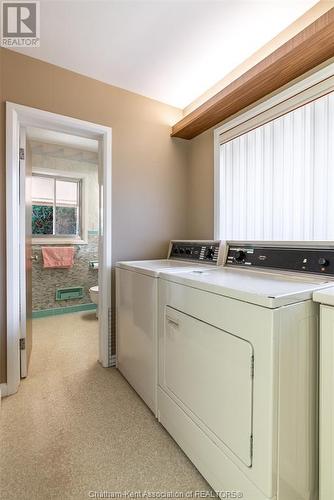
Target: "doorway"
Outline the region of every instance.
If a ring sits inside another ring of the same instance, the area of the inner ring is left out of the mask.
[[[111,129],[103,126],[7,102],[6,107],[7,230],[7,382],[4,393],[8,395],[15,393],[18,389],[21,376],[27,376],[31,341],[32,292],[31,277],[33,264],[43,257],[37,246],[31,247],[31,234],[33,229],[34,244],[49,249],[52,259],[52,245],[55,241],[60,248],[73,249],[64,251],[65,258],[73,257],[75,250],[89,242],[89,187],[92,185],[87,176],[66,168],[62,171],[50,168],[46,173],[45,168],[31,168],[31,136],[36,133],[42,134],[45,143],[50,137],[67,140],[71,137],[79,144],[96,144],[96,159],[98,175],[99,220],[95,228],[97,245],[98,259],[92,259],[86,264],[92,267],[97,264],[98,268],[98,306],[99,360],[104,367],[113,366],[113,357],[110,351],[111,271],[112,264],[111,249]],[[78,306],[86,306],[89,282],[82,286],[64,286],[56,288],[54,298],[78,300]],[[94,307],[94,293],[89,302]],[[45,310],[45,301],[43,302],[41,310]]]

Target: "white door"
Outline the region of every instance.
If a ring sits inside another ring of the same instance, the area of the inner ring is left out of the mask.
[[[188,412],[190,416],[219,440],[223,445],[228,447],[245,465],[252,466],[252,417],[253,349],[250,343],[244,340],[169,307],[166,307],[163,353],[164,375],[163,387],[170,396]]]

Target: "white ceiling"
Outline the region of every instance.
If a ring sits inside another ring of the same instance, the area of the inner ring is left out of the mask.
[[[58,145],[93,152],[98,152],[98,141],[93,139],[86,138],[45,129],[34,127],[27,127],[27,135],[28,139],[39,142]]]
[[[317,0],[158,0],[97,0],[41,0],[41,48],[22,49],[18,51],[122,88],[183,108],[221,79],[315,4]]]

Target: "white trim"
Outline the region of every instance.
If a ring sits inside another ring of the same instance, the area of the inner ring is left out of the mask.
[[[89,241],[85,240],[70,238],[60,238],[55,237],[52,239],[45,237],[47,238],[32,238],[32,245],[46,245],[50,246],[55,245],[87,245]]]
[[[20,243],[23,249],[23,243],[26,239],[26,163],[25,158],[19,160],[19,180],[20,198],[19,206],[20,230]],[[20,339],[26,339],[26,254],[25,249],[20,251],[20,316],[21,327],[20,332]],[[27,375],[27,350],[23,350],[19,352],[20,358],[20,377],[25,378]],[[20,144],[18,145],[26,151],[26,131],[25,127],[20,127],[19,138]]]
[[[99,181],[100,191],[99,203],[103,206],[103,210],[100,210],[100,219],[99,223],[100,233],[104,237],[100,238],[99,251],[99,268],[103,267],[103,273],[99,272],[98,280],[99,292],[99,339],[100,343],[99,350],[100,355],[99,359],[103,367],[110,367],[109,356],[109,336],[111,333],[109,330],[109,314],[111,310],[111,289],[112,257],[112,234],[108,231],[109,219],[111,228],[112,199],[111,168],[112,134],[110,129],[106,129],[103,139],[103,143],[99,141],[99,163],[106,167],[99,170],[100,177]]]
[[[20,123],[16,109],[7,105],[6,108],[6,245],[7,265],[6,269],[7,283],[7,388],[8,394],[13,394],[18,390],[20,379],[20,362],[19,349],[20,327],[20,260],[19,243],[20,239],[19,228],[20,226],[19,207],[19,135]],[[15,164],[15,168],[11,167]]]
[[[221,238],[220,232],[220,145],[228,141],[284,114],[324,95],[334,90],[334,62],[284,89],[280,92],[264,101],[259,103],[248,109],[243,113],[229,118],[222,123],[222,125],[214,129],[214,234],[214,238],[217,239]]]
[[[26,127],[31,126],[98,140],[101,153],[101,165],[103,184],[103,197],[104,201],[102,218],[104,223],[103,236],[100,240],[100,247],[102,254],[99,267],[100,313],[99,330],[100,328],[99,358],[103,366],[108,366],[109,360],[109,323],[108,318],[111,305],[111,292],[112,240],[111,224],[112,220],[112,205],[111,201],[112,191],[112,168],[111,145],[112,135],[111,128],[104,126],[76,119],[13,103],[6,102],[6,214],[7,288],[7,394],[13,394],[18,390],[20,379],[19,348],[20,328],[20,256],[19,245],[20,241],[19,224],[20,220],[19,207],[19,131],[21,126]]]

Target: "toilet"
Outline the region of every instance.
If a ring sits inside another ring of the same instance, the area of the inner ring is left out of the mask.
[[[98,317],[98,312],[99,294],[99,288],[98,286],[94,286],[89,289],[90,297],[93,303],[97,305],[96,313],[96,317]]]

